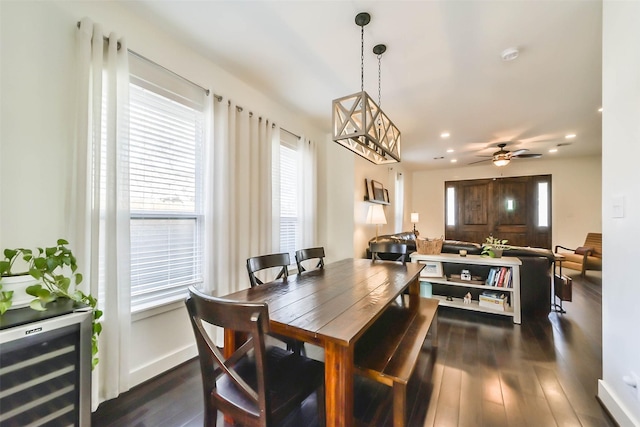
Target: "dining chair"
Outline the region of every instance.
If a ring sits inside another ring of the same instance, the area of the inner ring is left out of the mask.
[[[316,247],[314,248],[310,248],[302,249],[295,252],[295,258],[298,270],[298,273],[303,273],[301,272],[307,271],[302,264],[302,262],[307,260],[318,259],[318,261],[315,267],[316,269],[324,267],[324,261],[325,253],[323,247]]]
[[[288,253],[279,253],[275,254],[271,254],[247,258],[246,265],[249,276],[251,287],[264,284],[255,274],[257,272],[263,270],[275,268],[280,268],[280,271],[274,280],[282,279],[286,280],[288,276],[288,267],[290,264],[290,258]]]
[[[370,245],[370,249],[372,260],[383,260],[400,261],[404,266],[409,259],[409,253],[408,246],[405,244],[386,242],[372,242]]]
[[[199,355],[205,407],[205,426],[216,426],[218,410],[232,418],[234,422],[247,426],[267,427],[281,420],[315,391],[317,395],[320,425],[324,425],[324,363],[265,344],[265,335],[270,328],[268,307],[266,303],[237,302],[207,295],[190,286],[186,304],[196,340]],[[213,325],[247,334],[248,340],[226,359],[208,332],[207,325]]]
[[[255,273],[264,270],[276,268],[280,269],[274,280],[286,280],[288,276],[288,267],[290,264],[290,257],[288,253],[278,253],[252,257],[247,259],[246,265],[249,276],[251,288],[265,283],[257,277]],[[304,343],[293,338],[276,334],[271,335],[287,344],[287,349],[299,354],[305,354]]]

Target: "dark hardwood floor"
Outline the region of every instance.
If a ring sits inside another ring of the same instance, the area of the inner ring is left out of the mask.
[[[547,318],[523,320],[522,325],[515,325],[507,318],[445,308],[441,308],[439,318],[439,349],[433,353],[426,346],[409,388],[408,426],[463,427],[485,427],[616,426],[596,400],[597,380],[602,376],[601,319],[601,277],[599,273],[588,272],[586,281],[573,274],[574,283],[573,302],[565,302],[566,315],[553,312]],[[202,425],[203,409],[199,368],[196,360],[192,360],[163,375],[141,385],[113,400],[103,403],[92,417],[93,426],[177,427]],[[355,413],[360,425],[392,426],[390,388],[357,377],[355,387]],[[282,423],[283,427],[317,426],[316,398],[312,396]],[[312,347],[307,350],[313,356],[322,357],[321,351]],[[219,415],[218,426],[227,426]]]

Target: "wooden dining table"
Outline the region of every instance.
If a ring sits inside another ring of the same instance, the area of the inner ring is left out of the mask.
[[[411,294],[419,294],[418,276],[424,265],[413,263],[401,263],[363,259],[346,259],[326,264],[323,268],[290,276],[284,281],[273,282],[240,291],[224,296],[224,298],[239,301],[267,302],[269,309],[271,331],[323,347],[325,360],[326,423],[328,427],[353,425],[353,405],[354,347],[357,340],[396,298],[408,289]],[[236,336],[233,331],[225,330],[225,352],[237,348]]]

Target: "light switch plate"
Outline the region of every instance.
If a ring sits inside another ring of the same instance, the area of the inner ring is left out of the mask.
[[[612,199],[612,218],[623,218],[624,216],[624,196],[613,196]]]

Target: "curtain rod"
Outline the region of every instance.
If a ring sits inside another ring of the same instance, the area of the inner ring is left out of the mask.
[[[199,88],[203,90],[207,96],[211,93],[209,89],[207,89],[183,76],[182,76],[158,63],[130,49],[127,49],[128,53],[129,53],[153,65],[162,69],[194,86]],[[223,100],[223,96],[213,93],[213,97],[220,102]],[[281,128],[281,129],[297,138],[301,138],[301,137],[291,132]],[[103,36],[103,40],[107,42],[109,41],[109,37]],[[118,50],[122,47],[119,41],[117,44],[117,48]],[[243,107],[237,106],[238,111],[243,111]],[[81,23],[79,20],[77,23],[77,27],[80,28]],[[271,127],[275,127],[275,123],[273,123]],[[251,111],[249,115],[254,115]]]
[[[130,49],[127,49],[128,53],[129,53],[157,67],[162,69],[196,87],[204,91],[207,96],[210,94],[210,90],[186,78],[156,62]],[[103,35],[103,40],[108,42],[109,38]],[[80,28],[81,23],[79,20],[77,23],[77,28]],[[120,41],[117,44],[118,51],[121,47]],[[221,96],[213,94],[217,98]]]
[[[301,139],[301,136],[297,135],[294,133],[288,130],[281,127],[280,129],[285,132],[296,138]]]

